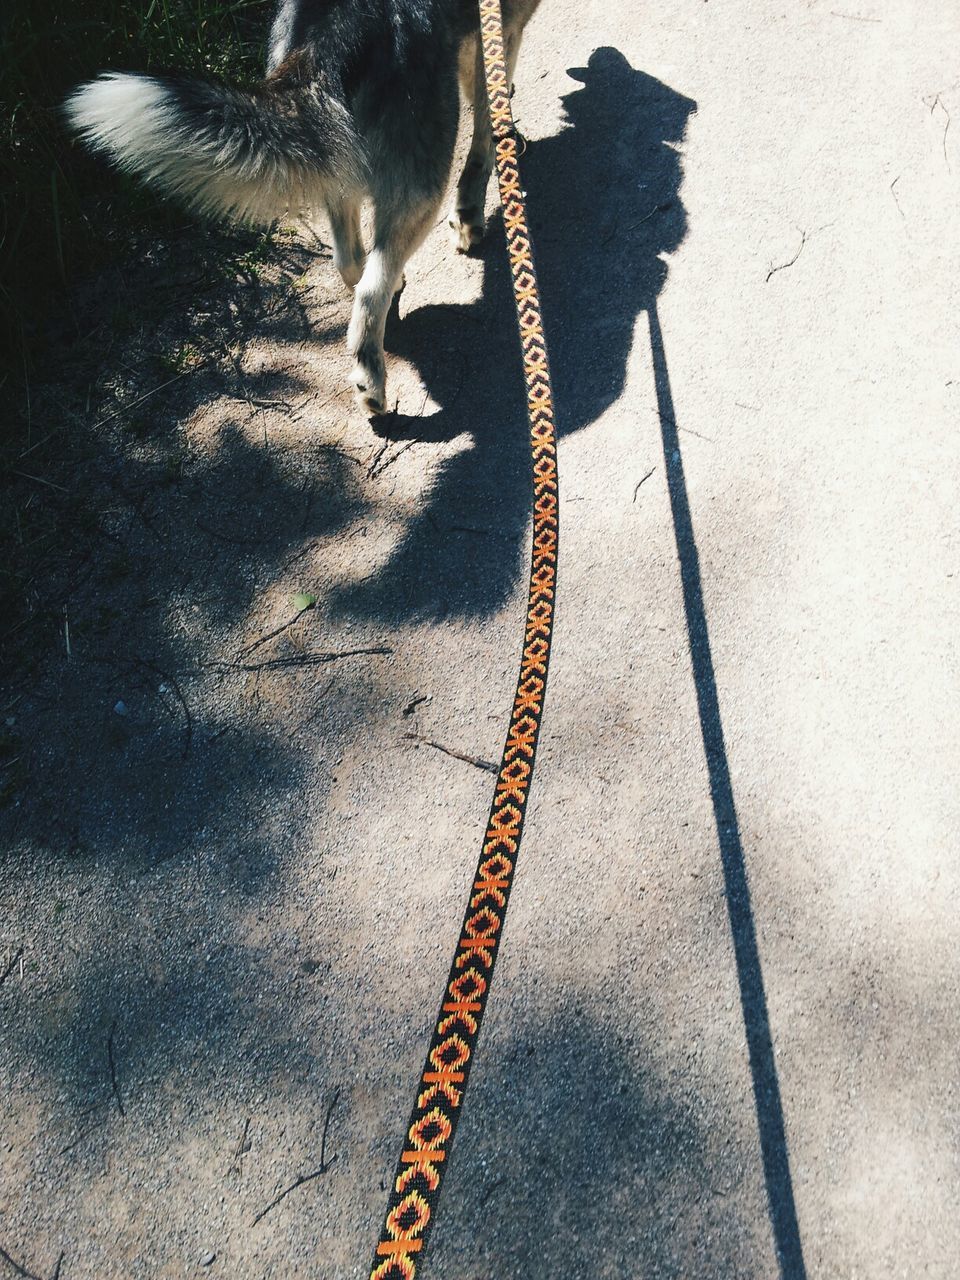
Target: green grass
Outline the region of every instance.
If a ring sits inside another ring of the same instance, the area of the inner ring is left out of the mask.
[[[47,322],[68,304],[69,290],[126,239],[129,229],[154,226],[169,231],[183,215],[161,206],[132,182],[110,175],[65,134],[59,109],[66,93],[79,82],[104,70],[180,70],[217,75],[239,83],[255,80],[261,73],[270,4],[263,0],[47,0],[1,0],[0,9],[0,394],[9,405],[25,392],[33,366],[48,350]]]

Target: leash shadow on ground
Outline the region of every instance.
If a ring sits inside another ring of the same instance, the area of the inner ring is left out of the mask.
[[[666,354],[656,303],[648,311],[651,349],[664,460],[681,580],[685,615],[701,731],[725,885],[725,896],[734,950],[771,1223],[783,1280],[803,1280],[806,1274],[793,1189],[780,1088],[742,842],[726,748],[701,580],[699,559],[685,477]]]

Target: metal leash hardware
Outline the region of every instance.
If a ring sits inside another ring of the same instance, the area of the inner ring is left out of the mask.
[[[538,288],[517,162],[518,138],[511,112],[499,0],[480,0],[480,33],[506,239],[518,320],[527,399],[533,487],[533,532],[527,615],[519,676],[490,815],[461,930],[396,1171],[384,1224],[372,1263],[371,1280],[413,1280],[433,1223],[491,984],[519,850],[542,717],[553,626],[558,544],[558,479],[554,410]]]

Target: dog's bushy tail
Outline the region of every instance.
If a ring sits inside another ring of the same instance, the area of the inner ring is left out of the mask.
[[[93,149],[106,154],[118,166],[203,213],[242,222],[264,225],[288,213],[299,214],[324,204],[326,192],[358,190],[364,183],[363,149],[345,107],[322,90],[308,65],[294,63],[250,91],[235,90],[217,83],[182,77],[108,73],[76,89],[64,105],[69,122]]]

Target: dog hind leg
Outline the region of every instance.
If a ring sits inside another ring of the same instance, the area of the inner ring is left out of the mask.
[[[455,205],[449,219],[454,245],[459,252],[467,252],[482,240],[485,228],[484,210],[487,186],[494,162],[494,153],[482,53],[479,37],[471,36],[462,44],[460,62],[460,81],[464,99],[473,101],[474,123],[471,145],[457,188]],[[504,31],[504,47],[507,76],[511,87],[527,14],[520,20],[508,21]]]
[[[439,195],[422,199],[412,206],[397,206],[391,202],[376,208],[374,244],[356,289],[353,312],[348,332],[348,350],[355,359],[352,381],[358,405],[370,416],[386,412],[385,371],[383,340],[386,319],[393,296],[402,285],[404,265],[422,242],[435,220],[440,199]]]
[[[350,288],[354,288],[362,277],[366,257],[360,233],[360,207],[358,201],[345,197],[338,203],[331,203],[328,209],[333,241],[333,261],[345,284]]]

